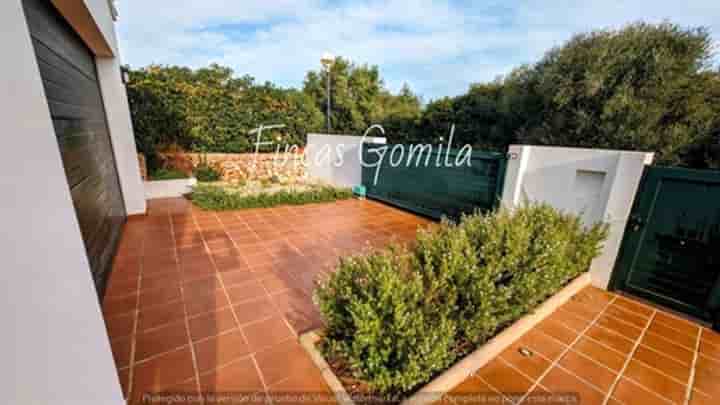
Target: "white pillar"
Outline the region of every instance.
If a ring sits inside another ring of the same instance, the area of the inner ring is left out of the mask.
[[[146,206],[144,186],[141,178],[136,147],[125,86],[122,81],[120,67],[120,60],[116,57],[110,58],[96,57],[97,70],[112,144],[116,162],[118,176],[126,208],[128,215],[145,214]]]

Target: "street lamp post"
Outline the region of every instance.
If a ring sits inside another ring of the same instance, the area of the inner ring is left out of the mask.
[[[335,60],[335,56],[329,53],[324,53],[321,58],[321,63],[326,70],[327,82],[327,97],[326,112],[327,128],[327,132],[330,133],[331,131],[331,77],[330,79],[331,72],[331,68]]]

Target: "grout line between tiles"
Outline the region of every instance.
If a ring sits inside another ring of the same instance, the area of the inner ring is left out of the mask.
[[[694,386],[695,374],[702,336],[704,332],[704,328],[698,328],[700,329],[696,339],[695,350],[694,349],[693,360],[691,366],[687,384],[684,404],[688,405],[690,402]]]
[[[622,367],[618,373],[615,379],[608,390],[602,405],[607,405],[613,393],[620,381],[624,377],[625,372],[633,358],[635,353],[641,342],[648,330],[651,324],[657,313],[657,310],[653,310],[653,311],[647,321],[647,322],[640,335],[635,342],[631,351],[627,355],[627,357]],[[638,385],[642,387],[639,383]],[[650,391],[654,393],[651,389]]]
[[[184,314],[184,319],[187,337],[189,342],[195,376],[196,382],[195,380],[196,387],[199,393],[202,393],[202,388],[200,382],[199,365],[198,367],[197,357],[194,346],[190,329],[190,325],[187,307],[186,303],[184,287],[184,283],[181,281],[180,286],[182,302]],[[171,229],[174,243],[176,241],[174,233],[174,225],[172,222],[172,217],[171,219]],[[197,223],[194,216],[192,216],[194,222],[197,226]],[[204,243],[204,238],[201,233],[201,237]],[[183,277],[183,274],[180,274],[181,278]],[[178,263],[179,268],[181,263]]]

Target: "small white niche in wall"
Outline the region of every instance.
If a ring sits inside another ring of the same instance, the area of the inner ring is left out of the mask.
[[[583,220],[586,224],[590,224],[602,220],[602,212],[603,202],[601,197],[606,177],[606,173],[601,171],[585,170],[577,170],[573,187],[573,191],[575,203],[575,212],[581,212]]]

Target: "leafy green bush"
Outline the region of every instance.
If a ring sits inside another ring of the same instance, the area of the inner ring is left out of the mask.
[[[382,394],[403,395],[415,389],[496,334],[504,327],[530,311],[577,276],[588,270],[591,260],[599,254],[601,245],[607,234],[607,227],[599,223],[586,228],[577,217],[560,212],[546,205],[530,204],[511,213],[506,211],[464,217],[459,224],[443,223],[437,230],[419,231],[417,241],[411,248],[393,247],[366,255],[342,260],[338,271],[316,291],[316,298],[326,322],[325,336],[321,348],[334,364],[340,364],[375,391]]]
[[[188,178],[187,174],[179,170],[173,169],[169,169],[161,168],[152,172],[150,176],[151,180],[168,180],[183,179]]]
[[[211,210],[230,210],[248,208],[261,208],[282,205],[299,205],[313,203],[334,201],[352,198],[352,191],[348,189],[324,186],[301,191],[289,190],[282,190],[271,193],[246,194],[220,186],[202,184],[194,187],[190,197],[195,204],[204,209]]]
[[[203,182],[212,182],[220,180],[221,176],[219,171],[205,163],[202,163],[195,167],[193,172],[197,180]]]

